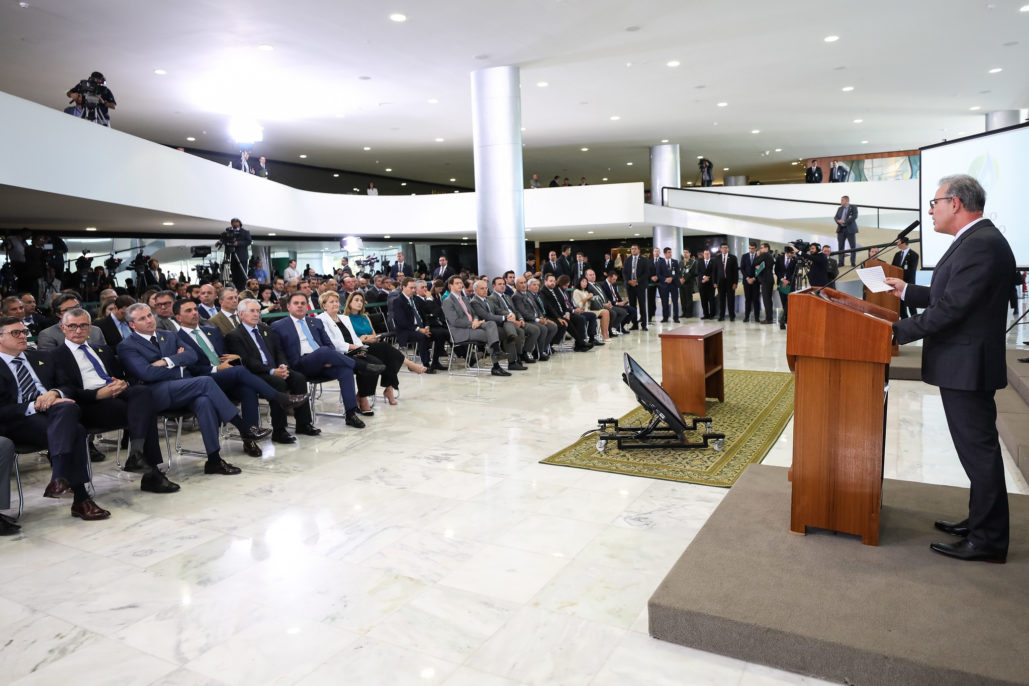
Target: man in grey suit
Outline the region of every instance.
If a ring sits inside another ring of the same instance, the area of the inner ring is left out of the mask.
[[[536,343],[536,361],[549,361],[548,351],[552,342],[558,334],[559,328],[557,324],[547,318],[545,308],[537,294],[539,287],[539,282],[536,278],[527,281],[523,275],[515,278],[515,293],[511,298],[517,311],[527,324],[535,324],[539,329],[540,333]],[[530,283],[535,288],[535,292],[530,289]]]
[[[71,294],[60,294],[54,298],[53,307],[53,313],[58,319],[58,323],[41,331],[37,338],[37,349],[44,350],[56,348],[64,343],[65,337],[60,324],[60,320],[66,311],[80,307],[79,299]],[[107,345],[102,331],[95,325],[90,328],[87,340],[89,344],[97,346]]]
[[[449,295],[443,301],[442,308],[450,330],[452,345],[472,342],[485,344],[491,355],[493,364],[491,371],[492,376],[511,376],[499,364],[500,347],[497,326],[494,322],[481,320],[473,316],[463,294],[464,284],[462,277],[454,275],[448,279]]]
[[[535,323],[525,320],[515,306],[506,279],[502,276],[493,278],[493,292],[488,299],[493,310],[506,316],[513,315],[513,320],[509,316],[508,323],[513,323],[517,331],[523,333],[522,342],[519,348],[519,357],[522,362],[534,363],[533,353],[536,349],[537,343],[541,333],[541,327]]]
[[[508,370],[527,370],[525,366],[520,363],[520,353],[523,349],[525,336],[523,329],[518,328],[514,322],[516,316],[513,312],[504,314],[494,308],[487,296],[487,284],[485,280],[478,280],[473,285],[475,295],[468,301],[473,317],[496,323],[501,343],[508,356]]]
[[[885,279],[902,302],[925,309],[919,314],[893,323],[895,341],[902,344],[923,338],[922,377],[925,382],[939,387],[950,433],[960,461],[970,481],[968,517],[960,522],[936,521],[935,528],[960,539],[952,543],[932,543],[930,548],[935,552],[962,560],[1005,563],[1009,540],[1009,514],[1003,462],[998,437],[995,391],[1007,385],[1005,328],[1007,321],[1007,303],[1015,260],[1007,240],[990,220],[983,218],[986,192],[972,176],[959,175],[944,177],[929,204],[935,232],[955,236],[949,248],[938,261],[929,287],[907,283],[901,277]]]
[[[841,204],[835,215],[836,230],[838,242],[838,251],[842,252],[845,248],[845,244],[849,241],[851,250],[856,250],[856,235],[858,231],[856,220],[858,216],[858,208],[850,204],[849,196],[841,196]],[[856,266],[856,253],[850,252],[851,266]],[[845,255],[840,256],[840,266],[844,261]]]

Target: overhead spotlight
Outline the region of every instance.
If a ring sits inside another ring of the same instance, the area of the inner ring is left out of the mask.
[[[590,150],[589,149],[588,147],[582,147],[581,150],[582,152],[586,152]]]
[[[97,230],[97,228],[95,227],[85,227],[85,230],[88,231],[92,232]]]
[[[794,161],[790,163],[793,166],[797,166],[799,163],[796,161]]]
[[[441,137],[437,137],[436,139],[435,137],[435,142],[440,143],[440,142],[444,142],[445,139]]]
[[[853,86],[846,86],[841,89],[843,93],[844,92],[851,92],[855,89],[854,88]]]
[[[337,178],[341,175],[339,173],[335,173],[331,176],[333,176],[333,178]]]
[[[365,151],[370,151],[371,149],[372,148],[368,146],[364,146],[363,149]]]
[[[273,237],[277,235],[275,232],[272,232],[268,233],[268,236]]]
[[[427,100],[428,105],[429,104],[433,104],[434,105],[439,103],[439,100],[436,98],[431,98]]]
[[[391,235],[384,235],[383,238],[386,239],[390,239],[391,237]]]
[[[859,118],[853,120],[853,123],[858,124],[862,123],[863,121],[864,120]]]
[[[724,170],[722,171],[728,171],[731,169],[727,167],[726,167],[722,169]]]
[[[835,42],[839,40],[839,36],[835,35],[828,35],[830,36],[826,36],[823,40],[827,43],[831,43]]]
[[[867,144],[870,142],[867,140],[863,140],[862,139],[861,144]]]
[[[167,74],[167,71],[164,69],[158,68],[153,70],[153,74],[162,76]]]
[[[982,108],[979,106],[973,106],[969,108],[971,112],[972,111],[978,111]]]
[[[603,177],[602,180],[603,182],[607,182],[608,181],[608,177]]]
[[[456,178],[450,178],[450,182],[456,182]]]
[[[680,66],[680,61],[676,60],[671,60],[666,63],[666,67],[667,66],[672,68]]]
[[[1004,69],[998,67],[996,68],[992,68],[987,72],[990,74],[994,74],[1002,72],[1003,70]]]
[[[589,234],[594,234],[595,232],[591,230],[586,232]]]
[[[300,154],[299,157],[301,159],[306,159],[307,157],[307,155],[305,154]]]
[[[389,19],[394,22],[398,23],[402,23],[407,20],[407,16],[401,13],[393,13],[389,15]]]
[[[716,104],[719,107],[726,107],[728,104],[728,102],[720,102]]]
[[[620,116],[618,115],[612,115],[610,118],[611,121],[616,121],[620,120]]]
[[[775,152],[781,152],[782,150],[782,148],[775,148]]]
[[[401,182],[401,187],[405,187],[407,186],[407,182]]]
[[[697,155],[697,159],[702,159],[705,157],[702,155]]]
[[[663,139],[662,138],[661,143],[665,144],[669,143],[669,139]]]
[[[258,49],[262,51],[269,52],[274,51],[275,47],[269,44],[262,44],[258,46]]]
[[[192,136],[188,136],[185,140],[188,142],[195,142],[196,140],[196,138]]]
[[[541,88],[545,88],[549,86],[549,83],[545,81],[538,81],[536,85]]]
[[[755,129],[750,131],[752,132],[750,133],[755,134],[759,134],[761,130]]]
[[[392,169],[390,168],[385,168],[385,172],[390,173],[388,172],[392,172]]]
[[[627,166],[633,166],[633,161],[632,163],[631,161],[626,163]]]

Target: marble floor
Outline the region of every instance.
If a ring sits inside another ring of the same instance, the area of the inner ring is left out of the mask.
[[[111,459],[95,467],[96,500],[114,513],[106,522],[85,523],[69,517],[69,502],[41,498],[48,473],[29,456],[21,457],[28,496],[22,536],[0,539],[4,583],[0,590],[0,674],[7,684],[83,683],[120,685],[265,684],[434,684],[485,686],[523,684],[659,685],[663,684],[770,685],[820,683],[813,679],[653,640],[647,634],[646,600],[725,494],[726,490],[542,465],[537,462],[596,425],[596,418],[623,414],[636,404],[620,380],[621,351],[629,351],[656,376],[660,373],[659,327],[620,338],[588,354],[566,353],[508,379],[402,375],[399,406],[379,405],[363,432],[345,427],[339,419],[322,418],[323,436],[286,447],[267,444],[264,459],[248,458],[231,442],[223,455],[244,470],[238,477],[204,476],[198,458],[179,458],[171,476],[183,489],[173,496],[140,493],[137,476],[118,473]],[[892,382],[885,476],[939,484],[967,485],[948,437],[938,392],[920,382]],[[786,370],[784,331],[737,321],[726,326],[723,346],[727,368]],[[787,428],[765,463],[790,464],[792,427]],[[1011,492],[1029,493],[1005,451]],[[199,435],[190,433],[185,445],[199,448]]]

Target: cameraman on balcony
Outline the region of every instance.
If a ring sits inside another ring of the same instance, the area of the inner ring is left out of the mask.
[[[104,75],[95,70],[88,79],[81,81],[66,93],[76,107],[74,111],[82,118],[103,126],[110,126],[110,119],[109,110],[116,109],[116,102],[112,92],[105,85],[106,81]]]

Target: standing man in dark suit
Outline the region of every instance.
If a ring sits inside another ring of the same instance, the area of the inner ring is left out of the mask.
[[[830,183],[845,182],[849,174],[848,170],[842,166],[834,159],[831,164],[829,179]]]
[[[739,281],[739,268],[736,256],[729,253],[729,247],[727,243],[722,243],[720,250],[720,255],[715,258],[716,276],[715,280],[718,289],[719,311],[719,321],[724,321],[727,310],[731,321],[735,321],[735,290]]]
[[[654,247],[651,254],[650,269],[651,267],[650,278],[647,287],[647,320],[648,324],[652,322],[656,312],[657,298],[659,287],[659,273],[661,258],[660,248]]]
[[[558,258],[559,272],[554,276],[559,277],[563,274],[569,276],[570,280],[573,276],[573,262],[571,246],[566,244],[561,247],[561,254]]]
[[[70,490],[74,495],[71,515],[86,520],[107,519],[111,513],[99,507],[89,496],[85,485],[90,481],[89,462],[85,433],[80,421],[81,409],[69,396],[72,391],[57,387],[53,366],[47,354],[27,349],[28,330],[17,317],[1,316],[0,321],[0,434],[16,442],[23,441],[34,445],[45,444],[49,449],[53,478],[44,491],[44,497],[58,497]]]
[[[1003,462],[998,438],[995,391],[1006,386],[1005,339],[1008,294],[1015,260],[1008,242],[990,220],[982,218],[987,194],[972,176],[960,175],[944,177],[929,204],[935,232],[954,236],[954,241],[937,263],[930,287],[908,284],[902,279],[886,278],[896,297],[925,310],[920,314],[892,324],[896,341],[901,344],[923,338],[922,377],[925,382],[939,387],[948,425],[959,458],[971,484],[968,518],[957,522],[936,521],[936,529],[961,538],[953,543],[931,543],[932,551],[959,559],[1005,563],[1009,541],[1009,514]]]
[[[608,274],[616,269],[614,261],[610,253],[605,253],[601,273],[600,275],[605,279]]]
[[[835,215],[836,230],[838,243],[838,252],[843,252],[848,241],[852,250],[856,250],[856,235],[858,231],[856,220],[858,216],[858,208],[850,204],[849,196],[842,196],[840,206]],[[850,252],[851,266],[856,266],[856,252]],[[840,264],[842,267],[846,255],[840,254]]]
[[[894,266],[902,267],[903,271],[903,279],[905,283],[914,284],[919,262],[919,257],[918,253],[911,249],[906,238],[898,241],[898,251],[894,256],[892,262]],[[908,303],[901,301],[900,316],[903,319],[917,314],[917,309]]]
[[[823,173],[821,167],[817,165],[819,161],[816,159],[812,159],[807,167],[805,171],[805,183],[822,183],[823,177]]]
[[[572,266],[573,270],[572,277],[572,284],[578,284],[581,278],[585,277],[587,269],[591,268],[583,252],[577,252],[575,261]]]
[[[702,308],[702,319],[707,320],[714,318],[717,305],[715,288],[716,266],[709,249],[705,248],[700,259],[696,261],[695,271]]]
[[[780,329],[786,329],[788,313],[788,295],[792,287],[796,271],[795,249],[790,245],[786,245],[782,256],[776,261],[775,270],[780,293],[780,298],[783,310],[782,319],[780,323]]]
[[[563,273],[560,260],[559,262],[557,251],[551,250],[548,254],[548,260],[543,264],[541,274],[544,279],[549,274],[554,274],[556,279],[558,277]]]
[[[760,292],[765,314],[765,320],[759,320],[757,311],[755,308],[755,320],[763,324],[772,324],[773,319],[772,293],[774,288],[774,263],[769,243],[762,243],[754,264],[754,270],[757,282],[760,287]]]
[[[622,270],[622,277],[625,282],[629,306],[635,308],[635,315],[632,326],[633,331],[642,327],[643,331],[647,330],[647,309],[646,293],[647,285],[650,281],[650,273],[651,263],[649,259],[642,256],[638,244],[633,244],[630,249],[630,255],[624,260]]]
[[[434,279],[441,279],[445,281],[449,280],[449,278],[455,275],[454,269],[448,266],[448,261],[446,257],[441,255],[439,258],[439,266],[434,271],[432,277]]]
[[[744,282],[743,286],[745,302],[745,310],[744,323],[749,322],[752,310],[755,322],[760,321],[760,285],[755,274],[757,255],[757,246],[756,242],[749,242],[748,253],[743,255],[740,261],[740,271]]]
[[[413,277],[414,275],[412,264],[405,262],[403,252],[398,252],[394,263],[390,268],[389,276],[396,281],[400,277]]]
[[[681,316],[684,318],[689,318],[693,316],[694,308],[694,302],[693,295],[696,291],[696,259],[694,259],[690,250],[687,248],[682,250],[682,258],[680,264],[680,268],[681,274],[679,292],[681,303]]]
[[[165,290],[167,286],[167,280],[164,274],[160,269],[159,262],[157,259],[151,259],[148,264],[148,269],[143,272],[143,284],[145,289],[154,287],[160,290]]]
[[[679,296],[678,290],[681,280],[681,269],[679,261],[672,258],[672,250],[669,246],[663,249],[664,257],[658,261],[658,287],[661,297],[663,318],[661,323],[667,323],[671,312],[675,323],[679,323]]]

